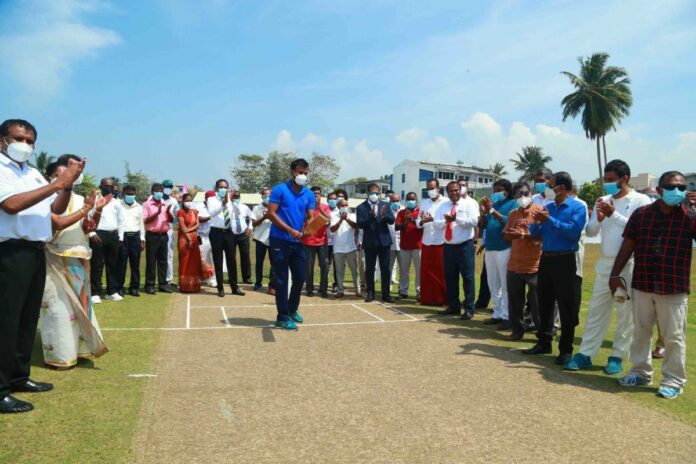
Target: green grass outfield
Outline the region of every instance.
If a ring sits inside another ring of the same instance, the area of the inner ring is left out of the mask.
[[[133,459],[131,446],[148,378],[128,376],[132,374],[148,374],[153,372],[154,357],[162,331],[106,331],[104,335],[111,352],[95,361],[81,361],[76,368],[66,371],[56,371],[43,367],[38,339],[36,346],[32,376],[36,380],[54,382],[56,387],[52,393],[18,396],[33,402],[37,408],[29,414],[0,416],[0,433],[3,443],[0,449],[0,463],[80,462],[130,463]],[[606,361],[611,344],[607,341],[596,361],[600,365],[592,370],[567,374],[582,378],[589,387],[613,392],[679,419],[688,424],[696,426],[696,396],[688,384],[686,394],[674,401],[661,400],[656,397],[653,389],[624,390],[617,386],[615,379],[601,373],[601,363]],[[153,296],[143,294],[140,298],[126,297],[122,303],[106,302],[94,307],[101,326],[105,328],[122,327],[163,327],[166,312],[172,305],[172,295],[160,294]],[[577,330],[576,348],[582,334],[586,308],[590,298],[594,271],[593,267],[598,258],[599,249],[598,245],[587,245],[581,323]],[[693,340],[696,329],[696,317],[691,310],[687,332],[688,345],[687,369],[690,379],[696,377],[696,344]],[[518,348],[525,347],[532,343],[533,337],[529,334],[524,343],[502,341],[502,335],[482,326],[479,321],[488,314],[476,316],[478,321],[470,324],[478,330],[489,331],[491,343]],[[660,361],[656,361],[656,383],[660,380]],[[691,309],[696,307],[696,297],[692,294],[689,300]],[[692,275],[692,287],[696,288],[696,271]],[[479,257],[476,269],[481,269]],[[549,356],[544,362],[553,363]]]

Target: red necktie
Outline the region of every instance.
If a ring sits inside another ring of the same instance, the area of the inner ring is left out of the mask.
[[[453,236],[453,231],[454,221],[452,221],[447,224],[445,232],[445,238],[447,241],[451,241]],[[456,215],[457,203],[452,203],[452,207],[450,212],[450,216],[454,216]]]

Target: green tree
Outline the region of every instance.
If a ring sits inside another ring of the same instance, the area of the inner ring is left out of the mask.
[[[78,194],[83,196],[87,196],[91,191],[97,189],[97,181],[96,176],[90,174],[84,173],[83,181],[80,185],[74,186],[74,191]]]
[[[581,122],[587,138],[596,141],[596,147],[599,177],[601,182],[603,169],[600,148],[600,137],[604,143],[604,161],[606,165],[606,145],[603,139],[609,130],[616,129],[622,118],[628,115],[633,101],[631,91],[629,86],[630,80],[624,67],[606,66],[609,57],[608,53],[596,53],[589,57],[579,57],[580,71],[579,76],[563,70],[562,75],[567,76],[576,90],[564,97],[561,103],[563,110],[563,122],[569,117],[574,118],[581,113]]]
[[[600,188],[601,179],[599,179],[599,182],[585,182],[580,188],[577,193],[579,198],[585,201],[590,209],[593,208],[598,198],[604,194],[601,186]]]
[[[327,193],[331,191],[335,188],[337,178],[340,172],[340,167],[336,160],[329,155],[324,155],[314,152],[311,156],[309,163],[309,181],[312,186],[318,186],[322,188],[322,192]]]
[[[496,181],[504,176],[508,175],[508,173],[505,168],[505,166],[501,163],[497,162],[489,167],[489,168],[493,173],[495,177]]]
[[[45,175],[48,165],[56,161],[56,157],[51,155],[44,151],[38,153],[34,153],[34,160],[29,162],[30,166],[34,167],[36,169],[43,175]]]
[[[539,169],[545,168],[547,163],[552,162],[552,157],[544,155],[542,147],[537,146],[524,146],[522,149],[522,153],[516,153],[517,159],[509,159],[514,165],[514,169],[521,172],[520,181],[533,181],[535,174]]]
[[[266,159],[266,185],[272,188],[273,186],[286,181],[290,178],[290,164],[297,158],[296,154],[292,152],[282,153],[274,150],[273,152],[269,153]]]
[[[154,181],[151,177],[139,170],[136,172],[131,171],[128,161],[125,161],[125,183],[121,184],[122,188],[126,184],[133,185],[136,189],[136,200],[141,203],[146,200],[150,195],[151,186]]]
[[[266,185],[267,179],[267,174],[264,157],[260,155],[252,154],[239,154],[237,165],[231,170],[231,174],[237,184],[240,191],[247,193],[253,193],[257,192]]]

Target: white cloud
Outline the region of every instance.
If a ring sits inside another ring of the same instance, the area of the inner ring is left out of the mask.
[[[304,150],[313,151],[319,151],[324,148],[325,144],[325,140],[321,137],[317,135],[310,132],[305,137],[302,141],[301,146]]]
[[[293,138],[291,133],[287,130],[281,130],[277,135],[275,142],[271,146],[272,149],[281,152],[294,152],[297,150],[297,146]]]
[[[429,161],[441,161],[445,162],[450,161],[449,157],[451,154],[451,148],[447,139],[441,136],[436,136],[433,140],[421,146],[421,152],[426,156]]]
[[[416,127],[412,127],[401,132],[395,137],[395,141],[399,144],[407,147],[411,147],[420,141],[428,135],[427,131],[420,129]]]
[[[114,31],[87,25],[82,18],[85,14],[104,9],[108,4],[95,0],[66,0],[62,1],[42,0],[17,3],[17,8],[4,15],[0,27],[0,31],[13,31],[0,36],[0,61],[5,72],[20,84],[29,95],[40,98],[50,97],[59,93],[65,82],[69,77],[75,64],[87,58],[94,58],[103,48],[121,43],[121,37]]]
[[[460,126],[474,137],[482,139],[495,139],[500,138],[502,131],[500,124],[491,116],[489,114],[481,112],[476,112],[469,120],[461,122]]]
[[[345,137],[339,137],[331,143],[331,153],[338,161],[341,168],[341,172],[339,178],[339,182],[347,179],[361,176],[371,178],[376,178],[386,174],[390,174],[393,169],[393,165],[386,160],[382,151],[378,149],[370,148],[366,140],[361,140],[355,143],[351,149]]]

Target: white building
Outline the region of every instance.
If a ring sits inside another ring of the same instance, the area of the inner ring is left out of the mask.
[[[383,195],[390,189],[390,181],[386,179],[375,179],[371,180],[361,181],[343,183],[338,186],[338,188],[345,190],[350,200],[351,199],[367,199],[367,189],[370,184],[377,184],[380,188]]]
[[[687,187],[689,191],[696,191],[696,172],[692,172],[694,173],[686,173],[685,176],[687,183]]]
[[[654,175],[649,173],[641,173],[635,177],[631,177],[629,183],[635,190],[640,191],[644,190],[651,187],[656,187],[658,182],[658,178]]]
[[[426,181],[430,178],[435,178],[439,180],[441,193],[445,196],[445,187],[449,181],[463,179],[468,182],[468,189],[477,197],[491,194],[495,176],[491,170],[474,166],[426,162],[422,161],[404,160],[394,167],[392,182],[392,190],[400,194],[403,200],[408,192],[415,192],[422,198],[427,198],[426,187]]]

